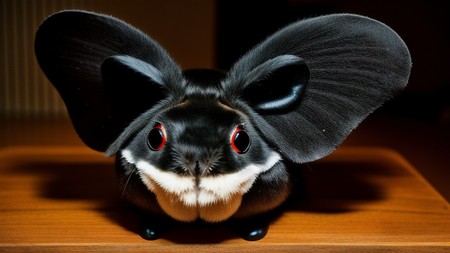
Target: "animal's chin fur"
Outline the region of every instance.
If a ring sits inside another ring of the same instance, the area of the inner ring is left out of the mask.
[[[177,174],[165,171],[155,167],[146,161],[136,159],[130,150],[123,150],[121,154],[126,163],[132,164],[136,167],[141,180],[149,190],[154,194],[159,205],[164,212],[176,220],[187,222],[194,221],[200,219],[209,222],[218,222],[226,220],[235,214],[240,209],[243,196],[251,189],[257,178],[260,174],[268,171],[282,160],[278,153],[274,152],[270,155],[264,164],[252,164],[248,165],[234,173],[204,177],[197,179],[191,176],[181,176]]]
[[[158,184],[150,178],[147,180],[153,184],[152,191],[155,195],[158,203],[165,213],[177,220],[186,222],[190,222],[199,219],[209,222],[219,222],[227,219],[233,215],[238,209],[242,200],[242,194],[237,193],[229,197],[228,199],[218,200],[204,204],[195,203],[189,204],[184,201],[183,197],[167,191],[158,185]],[[215,196],[210,196],[206,198],[212,199]],[[197,193],[191,192],[194,194],[185,194],[188,195],[194,195]],[[197,195],[202,195],[201,193]],[[202,193],[207,194],[209,193]]]

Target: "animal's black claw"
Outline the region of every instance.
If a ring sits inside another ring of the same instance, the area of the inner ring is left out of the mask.
[[[241,237],[245,240],[250,241],[256,241],[261,239],[265,237],[268,231],[268,225],[263,225],[261,226],[254,227],[250,228],[247,228],[247,230],[243,229],[240,233]]]
[[[265,221],[262,219],[251,219],[249,220],[242,220],[238,221],[236,220],[232,225],[232,230],[233,230],[243,239],[249,241],[256,241],[261,239],[265,237],[268,231],[269,227],[269,222]]]
[[[148,227],[146,228],[141,228],[140,233],[140,234],[143,239],[150,240],[155,240],[160,238],[163,233],[163,232],[158,230],[158,229]]]
[[[170,222],[165,221],[157,221],[156,222],[157,218],[155,219],[141,218],[139,226],[139,233],[142,238],[148,240],[156,240],[158,239],[168,231],[170,227],[171,227]]]

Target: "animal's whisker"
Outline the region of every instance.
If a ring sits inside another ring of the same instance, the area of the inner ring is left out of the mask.
[[[137,169],[138,168],[134,168],[129,175],[130,176],[128,176],[123,189],[121,194],[121,198],[123,198],[125,194],[127,187],[133,174],[135,174],[135,173]]]

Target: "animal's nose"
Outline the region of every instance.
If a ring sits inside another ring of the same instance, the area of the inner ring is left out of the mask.
[[[199,160],[191,159],[193,160],[187,160],[186,163],[186,167],[191,175],[194,177],[199,177],[201,174],[201,164]]]
[[[200,162],[197,160],[195,163],[194,171],[194,175],[198,177],[199,175],[200,177],[201,171],[200,166]]]

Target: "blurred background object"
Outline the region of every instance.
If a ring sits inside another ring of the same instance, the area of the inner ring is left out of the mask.
[[[403,2],[382,0],[378,1],[343,0],[339,1],[303,0],[241,1],[235,0],[177,0],[157,1],[135,0],[0,0],[0,147],[24,145],[83,145],[74,132],[62,101],[41,71],[34,56],[34,34],[40,23],[49,15],[62,9],[83,9],[108,14],[122,19],[149,34],[163,46],[183,68],[211,68],[228,69],[233,62],[254,45],[284,25],[300,19],[329,13],[344,12],[365,15],[384,22],[398,32],[410,49],[413,61],[413,69],[408,87],[402,94],[369,117],[365,122],[350,135],[344,145],[361,146],[380,146],[393,148],[405,156],[446,198],[450,201],[450,60],[450,4],[444,1],[424,1],[414,0]]]

